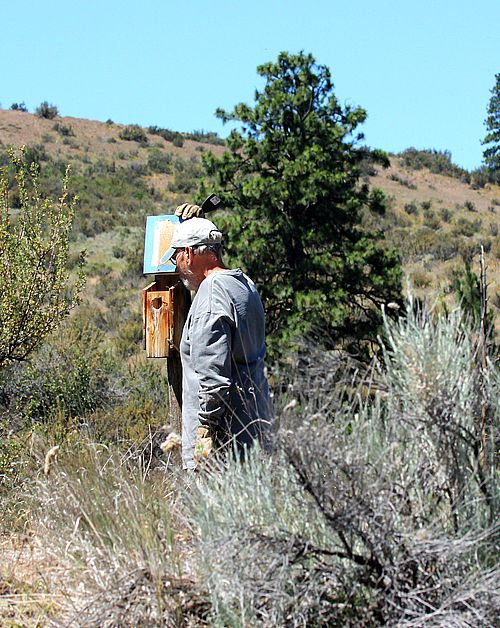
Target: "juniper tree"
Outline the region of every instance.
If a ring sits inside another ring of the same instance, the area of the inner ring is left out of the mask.
[[[367,209],[384,212],[384,198],[381,190],[370,191],[368,185],[361,182],[362,167],[367,158],[388,166],[388,158],[381,151],[371,151],[359,144],[364,136],[355,129],[367,118],[363,108],[340,105],[335,95],[329,68],[316,63],[312,55],[280,53],[277,61],[257,67],[265,82],[264,89],[255,92],[255,105],[238,104],[230,114],[220,109],[216,115],[224,121],[240,122],[239,129],[232,130],[227,141],[227,150],[220,158],[208,153],[204,159],[208,174],[214,178],[229,210],[221,220],[228,235],[226,249],[233,263],[238,263],[257,281],[265,304],[268,322],[268,336],[272,349],[288,347],[297,336],[307,334],[322,338],[329,347],[341,342],[352,347],[375,337],[381,321],[380,306],[400,296],[400,265],[397,253],[381,246],[380,234],[368,232],[361,227],[362,212]]]
[[[0,170],[0,368],[13,361],[23,361],[33,351],[40,346],[47,335],[54,330],[76,304],[84,281],[81,258],[77,266],[76,277],[71,278],[68,267],[69,249],[69,240],[74,212],[75,201],[69,199],[67,186],[69,170],[63,180],[61,196],[57,201],[42,196],[38,181],[38,165],[34,163],[28,164],[24,154],[11,149],[8,153],[8,165]],[[15,203],[12,192],[14,188],[17,196]]]

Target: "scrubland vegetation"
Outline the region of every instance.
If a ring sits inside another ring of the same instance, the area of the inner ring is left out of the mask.
[[[45,416],[33,421],[43,405],[30,405],[32,423],[2,442],[3,533],[22,532],[34,540],[45,565],[34,580],[19,578],[17,568],[3,575],[8,600],[2,611],[16,621],[101,626],[172,625],[212,625],[493,626],[500,607],[498,591],[498,482],[496,462],[499,375],[490,355],[482,360],[484,337],[470,326],[459,310],[440,315],[411,301],[397,322],[385,321],[384,357],[364,369],[335,352],[321,352],[304,346],[296,362],[280,375],[281,388],[274,397],[280,424],[274,454],[270,457],[255,450],[246,463],[213,461],[193,476],[180,475],[172,455],[158,447],[166,438],[158,391],[161,381],[136,372],[137,387],[116,371],[116,362],[101,359],[78,381],[83,356],[76,351],[67,353],[58,375],[66,374],[66,398],[52,399],[46,387],[32,392],[32,401],[46,399]],[[103,349],[84,336],[73,343],[86,346],[87,358]],[[20,404],[16,411],[27,418],[26,405]],[[38,592],[29,603],[28,584]],[[140,411],[145,439],[139,438]],[[75,398],[70,395],[73,385],[80,391]],[[148,434],[146,425],[157,428]]]
[[[409,149],[396,157],[357,149],[331,126],[309,152],[288,133],[305,91],[289,92],[288,110],[263,99],[254,118],[246,105],[220,116],[248,119],[265,133],[270,108],[275,134],[256,150],[256,136],[232,133],[232,155],[223,157],[220,137],[203,131],[180,133],[168,129],[61,118],[56,106],[43,103],[33,117],[22,103],[0,114],[0,126],[11,144],[26,144],[24,169],[0,144],[0,165],[5,167],[0,238],[3,267],[0,304],[5,323],[0,339],[5,347],[25,327],[34,339],[24,355],[11,353],[1,363],[0,382],[0,624],[10,626],[433,626],[495,626],[500,612],[498,499],[498,328],[500,249],[498,222],[500,190],[484,168],[470,174],[454,165],[448,151]],[[170,213],[178,203],[196,198],[218,179],[232,182],[232,209],[217,217],[229,227],[228,259],[247,268],[275,308],[270,316],[282,342],[293,327],[294,345],[268,364],[277,418],[276,444],[271,456],[254,449],[245,462],[212,458],[192,476],[180,471],[178,449],[165,446],[170,433],[165,361],[144,359],[140,299],[145,215]],[[328,71],[321,67],[317,82],[323,91],[317,123],[303,116],[299,136],[306,135],[332,111],[353,129],[365,116],[363,109],[343,110],[332,96]],[[299,232],[304,245],[295,273],[275,267],[267,239],[278,224],[283,251]],[[327,235],[339,214],[316,188],[330,195],[341,191],[347,218],[337,227],[339,248],[350,242],[341,265]],[[293,204],[284,205],[278,222],[273,207],[298,192],[304,211],[316,204],[319,223],[299,222]],[[331,273],[357,285],[327,285],[339,298],[325,298],[326,246]],[[359,287],[373,300],[369,316],[349,308],[353,297],[363,310]],[[298,154],[287,163],[272,142],[287,141]],[[403,299],[399,293],[399,262],[413,284]],[[284,58],[280,62],[306,64],[308,73],[317,69],[310,57]],[[28,238],[22,236],[23,215],[39,225]],[[346,160],[341,174],[330,167],[333,154]],[[314,292],[304,290],[302,269],[317,284]],[[331,153],[331,139],[341,137],[339,153]],[[33,312],[46,313],[30,329]],[[249,155],[240,174],[242,149]],[[276,153],[273,173],[264,171]],[[477,267],[481,247],[485,266]],[[274,76],[269,64],[261,72]]]

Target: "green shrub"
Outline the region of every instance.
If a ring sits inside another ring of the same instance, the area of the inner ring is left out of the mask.
[[[69,169],[61,183],[61,192],[57,201],[42,195],[38,179],[38,167],[27,162],[26,152],[17,153],[13,148],[9,153],[18,195],[20,208],[14,219],[9,201],[10,175],[8,167],[0,172],[0,369],[13,361],[23,361],[42,344],[46,336],[57,328],[61,322],[78,303],[85,279],[82,259],[76,277],[70,275],[67,265],[69,253],[69,241],[74,214],[75,202],[68,196]]]
[[[439,234],[433,229],[425,225],[420,227],[413,233],[411,238],[406,244],[408,252],[418,255],[432,254],[438,244],[441,234]]]
[[[447,208],[442,208],[440,209],[440,213],[441,219],[445,222],[450,222],[450,221],[452,217],[452,212]]]
[[[49,162],[50,158],[45,148],[42,144],[37,144],[35,145],[28,145],[24,150],[24,160],[28,166],[29,165],[34,164],[40,166],[44,162]]]
[[[424,224],[430,228],[435,229],[439,229],[441,225],[439,219],[436,215],[434,211],[427,208],[424,212],[424,221],[423,219]]]
[[[476,189],[484,188],[490,181],[490,175],[489,171],[486,167],[482,166],[482,167],[476,169],[471,172],[471,188]]]
[[[57,414],[69,422],[72,418],[85,416],[100,407],[114,403],[113,385],[111,381],[117,369],[103,346],[103,334],[90,328],[78,329],[69,325],[43,346],[30,362],[19,366],[11,367],[2,379],[2,392],[5,410],[16,416],[23,425],[41,422],[50,423]]]
[[[135,141],[141,144],[147,144],[148,140],[147,135],[141,127],[137,125],[129,125],[120,130],[119,135],[120,139],[128,141]]]
[[[46,101],[44,101],[36,108],[35,113],[38,117],[46,119],[52,119],[58,116],[59,114],[57,106],[50,104]]]
[[[469,182],[470,176],[468,172],[452,163],[451,158],[451,154],[448,150],[442,151],[432,149],[418,150],[414,148],[409,148],[399,154],[405,167],[417,170],[424,168],[428,168],[431,172],[457,178],[462,181]]]
[[[79,209],[75,222],[75,230],[82,233],[88,237],[110,230],[121,225],[145,227],[143,216],[157,213],[154,203],[145,184],[134,171],[129,168],[118,168],[112,163],[103,162],[89,167],[85,173],[72,177],[71,182],[73,187],[79,191]]]
[[[44,133],[43,135],[42,133],[41,139],[43,144],[52,143],[53,143],[55,138],[54,137],[52,134],[48,133]]]
[[[126,358],[136,354],[142,351],[143,325],[141,320],[137,316],[137,320],[130,320],[123,323],[118,329],[118,333],[116,341],[116,349],[121,357]]]
[[[148,167],[151,172],[156,173],[168,174],[172,172],[172,155],[161,150],[156,147],[149,152],[148,157]]]
[[[174,180],[168,183],[168,187],[169,191],[174,192],[188,194],[186,193],[194,192],[200,181],[203,173],[201,165],[196,159],[185,160],[179,157],[177,157],[174,162]]]
[[[458,218],[452,231],[453,231],[454,235],[462,235],[466,237],[472,237],[481,227],[482,222],[480,218],[472,221],[462,217]]]
[[[460,240],[456,237],[451,235],[448,233],[441,233],[433,249],[433,254],[435,258],[442,261],[446,261],[453,258],[459,251],[459,244]]]
[[[412,203],[407,203],[404,205],[404,209],[407,214],[412,215],[418,215],[418,207],[416,203],[414,202],[410,202]]]
[[[70,125],[66,125],[58,123],[57,124],[56,122],[52,128],[62,136],[65,137],[74,137],[75,134],[73,129]]]
[[[389,177],[389,179],[398,182],[399,184],[404,186],[410,189],[417,189],[417,187],[413,182],[394,173],[392,173]]]
[[[193,141],[206,143],[216,145],[225,145],[225,140],[219,137],[217,133],[213,132],[204,132],[203,130],[199,131],[195,130],[195,131],[185,134],[189,139]]]
[[[473,257],[479,252],[479,247],[476,242],[472,242],[465,238],[461,237],[458,242],[458,251],[460,255],[465,263],[472,262]]]
[[[158,135],[167,141],[172,142],[177,138],[182,138],[182,134],[178,132],[172,131],[171,130],[155,126],[150,126],[148,129],[149,134]]]
[[[13,103],[10,108],[12,110],[16,110],[22,112],[26,112],[28,111],[26,106],[24,102],[20,102],[22,103]]]

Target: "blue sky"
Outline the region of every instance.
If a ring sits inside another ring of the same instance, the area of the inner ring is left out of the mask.
[[[254,0],[245,2],[236,0],[135,0],[26,0],[19,2],[0,0],[0,59],[0,102],[3,109],[23,100],[31,112],[44,100],[57,105],[61,115],[165,127],[178,131],[209,130],[225,135],[226,131],[214,114],[217,107],[230,109],[238,102],[252,103],[255,88],[259,86],[256,66],[276,58],[280,51],[311,52],[319,63],[330,66],[339,101],[365,107],[369,118],[362,128],[368,145],[396,152],[411,146],[451,151],[454,162],[471,170],[481,164],[486,110],[496,73],[500,72],[500,0]]]

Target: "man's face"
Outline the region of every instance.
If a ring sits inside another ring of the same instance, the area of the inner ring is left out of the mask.
[[[194,275],[192,271],[189,267],[189,263],[188,250],[184,249],[177,249],[173,257],[174,257],[176,264],[176,269],[180,276],[181,280],[187,289],[191,290],[195,290],[199,287],[199,283],[195,279]]]

